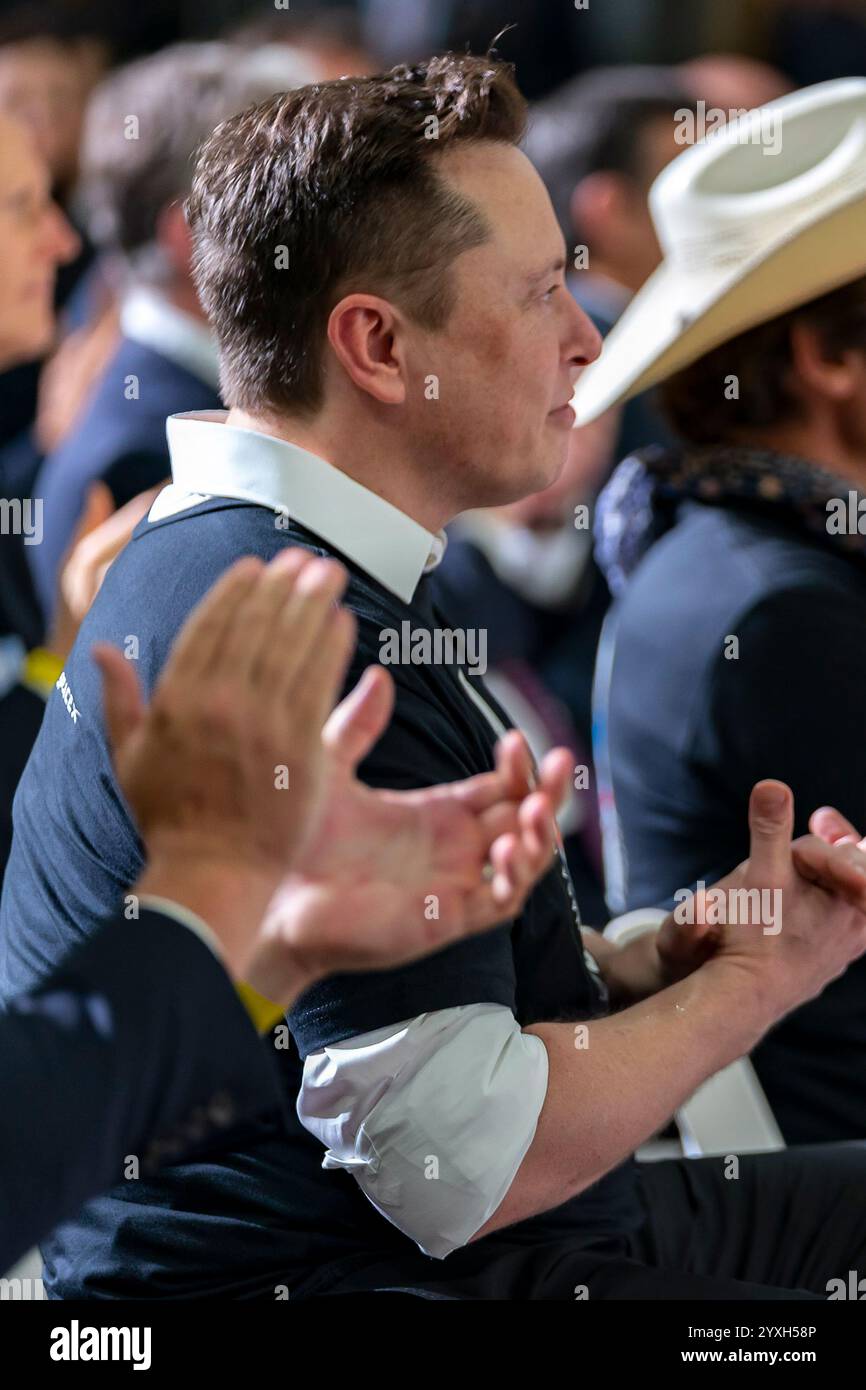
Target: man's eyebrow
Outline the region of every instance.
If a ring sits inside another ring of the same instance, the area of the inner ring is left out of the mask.
[[[549,263],[544,267],[533,273],[528,278],[528,283],[534,284],[549,277],[549,276],[560,273],[564,271],[567,263],[564,254],[555,260]]]

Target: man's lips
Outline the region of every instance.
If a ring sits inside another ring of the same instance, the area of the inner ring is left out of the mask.
[[[576,423],[576,414],[570,401],[550,412],[550,419],[555,422],[572,426]]]

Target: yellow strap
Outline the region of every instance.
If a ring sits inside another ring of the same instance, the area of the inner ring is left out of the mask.
[[[236,990],[256,1029],[261,1034],[267,1033],[279,1022],[284,1018],[285,1010],[260,994],[252,986],[240,981],[236,986]]]
[[[20,677],[21,683],[46,700],[55,686],[64,665],[63,659],[55,653],[43,647],[37,647],[28,653],[23,663]]]

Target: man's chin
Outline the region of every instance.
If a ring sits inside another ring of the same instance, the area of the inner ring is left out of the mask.
[[[476,474],[470,497],[465,500],[463,510],[504,507],[520,502],[553,486],[563,473],[568,455],[567,439],[562,445],[558,442],[552,449],[548,440],[547,448],[535,450],[531,455],[531,466],[527,466],[527,451],[515,459],[508,459],[514,463],[514,469],[495,473]]]
[[[5,344],[0,352],[0,370],[7,370],[11,368],[40,360],[48,355],[54,343],[54,326],[53,321],[39,333],[31,332],[14,343]]]
[[[538,479],[528,481],[520,487],[509,491],[508,495],[500,494],[497,502],[485,504],[504,507],[526,502],[529,498],[535,498],[547,492],[555,483],[559,475],[559,472],[553,478],[543,475]]]
[[[537,481],[524,495],[545,491],[559,481],[564,471],[568,457],[569,447],[569,436],[565,435],[560,445],[554,450],[548,451],[539,464]]]

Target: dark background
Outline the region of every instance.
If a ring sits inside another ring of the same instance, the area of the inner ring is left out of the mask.
[[[540,96],[574,73],[602,62],[673,62],[715,50],[745,53],[775,63],[798,85],[835,77],[866,74],[866,0],[582,0],[588,8],[576,9],[575,0],[356,0],[352,3],[332,3],[328,0],[288,0],[288,8],[277,8],[281,0],[138,0],[51,0],[25,5],[0,0],[0,38],[5,24],[26,22],[44,33],[62,31],[101,36],[115,61],[153,50],[182,38],[216,37],[249,22],[263,21],[289,37],[314,23],[332,28],[336,41],[361,47],[378,67],[452,47],[483,51],[502,28],[516,26],[498,42],[499,54],[516,62],[520,82],[528,97]]]

